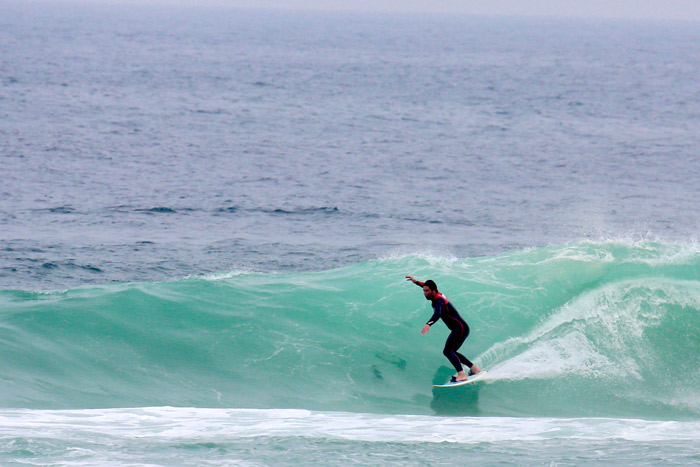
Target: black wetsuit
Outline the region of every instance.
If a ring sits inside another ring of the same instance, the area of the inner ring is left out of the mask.
[[[469,334],[469,327],[459,314],[455,307],[440,293],[438,297],[432,300],[432,304],[434,312],[427,324],[431,326],[441,318],[451,332],[446,341],[443,353],[450,361],[458,372],[463,370],[462,364],[464,364],[468,369],[472,367],[473,363],[457,351],[463,343]]]

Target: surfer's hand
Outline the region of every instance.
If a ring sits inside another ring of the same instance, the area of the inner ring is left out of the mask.
[[[407,281],[412,281],[410,282],[416,283],[416,281],[412,276],[406,275],[408,276],[405,276]]]
[[[421,332],[422,335],[424,335],[429,331],[430,327],[430,325],[426,324],[423,328]]]

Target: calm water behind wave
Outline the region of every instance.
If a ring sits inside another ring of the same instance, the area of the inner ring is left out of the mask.
[[[431,16],[402,16],[160,8],[51,6],[7,3],[0,23],[0,104],[3,115],[0,136],[3,182],[0,192],[0,287],[56,289],[88,283],[163,279],[231,269],[270,271],[327,269],[399,252],[427,251],[463,257],[584,238],[637,236],[689,241],[697,236],[699,90],[694,82],[700,71],[698,30],[693,24]]]

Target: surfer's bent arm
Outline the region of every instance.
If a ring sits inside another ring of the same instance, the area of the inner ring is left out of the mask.
[[[441,312],[444,302],[441,298],[437,298],[434,302],[434,312],[432,316],[428,322],[427,321],[426,325],[431,326],[440,319],[441,315]]]

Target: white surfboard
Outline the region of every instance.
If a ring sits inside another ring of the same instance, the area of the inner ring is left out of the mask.
[[[440,385],[433,385],[433,387],[438,388],[442,388],[457,387],[472,383],[479,381],[483,381],[487,374],[487,370],[482,370],[475,375],[469,376],[467,380],[463,381],[455,382],[450,382]]]

